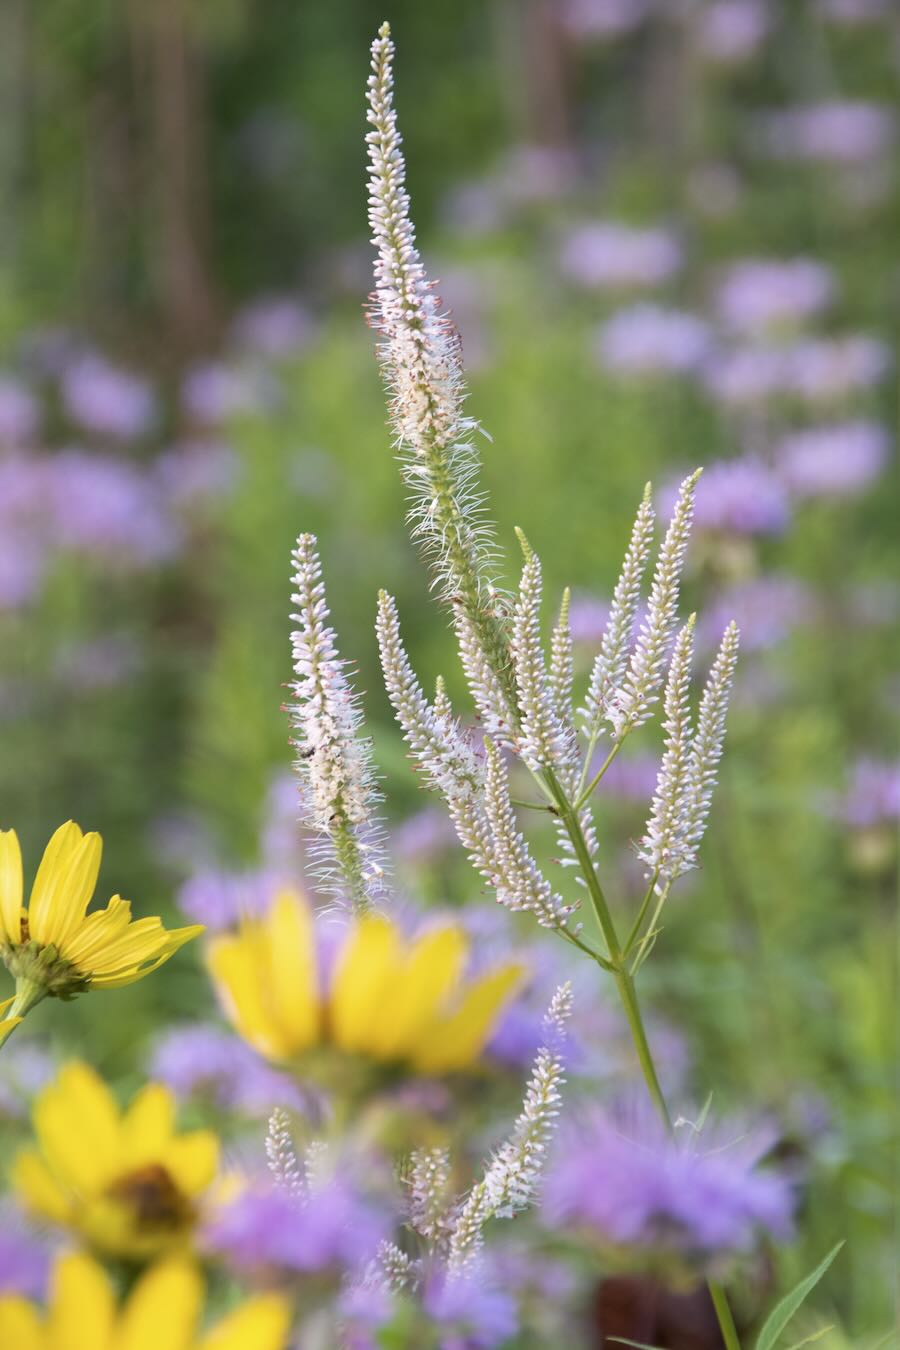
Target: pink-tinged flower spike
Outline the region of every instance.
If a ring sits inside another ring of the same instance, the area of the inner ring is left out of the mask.
[[[384,857],[375,809],[380,798],[375,788],[370,741],[362,735],[361,720],[355,696],[345,674],[345,663],[339,658],[329,616],[314,535],[300,535],[294,555],[294,620],[299,625],[292,635],[293,664],[296,678],[291,687],[295,699],[289,709],[297,753],[295,766],[301,785],[301,803],[305,822],[320,835],[320,880],[330,893],[348,900],[355,910],[365,909],[384,896]]]
[[[695,618],[693,614],[678,635],[671,660],[665,693],[663,727],[666,733],[665,751],[658,775],[652,809],[639,855],[647,865],[649,877],[654,878],[659,889],[667,889],[673,879],[689,866],[692,853],[688,832],[690,806],[692,730],[690,704],[690,689]]]
[[[706,828],[718,766],[723,750],[728,704],[736,667],[741,633],[733,620],[726,629],[703,692],[692,746],[687,778],[687,813],[685,825],[685,841],[688,848],[688,867],[696,864],[696,853]]]
[[[376,250],[373,324],[381,335],[380,357],[390,398],[390,417],[410,501],[410,520],[444,598],[461,617],[467,641],[475,644],[504,687],[507,702],[515,703],[508,675],[504,635],[498,612],[502,602],[492,578],[493,546],[477,488],[478,456],[472,439],[478,424],[462,414],[465,395],[459,337],[424,270],[416,246],[405,181],[405,166],[393,103],[393,45],[388,24],[383,24],[372,46],[372,72],[368,81],[369,221]]]

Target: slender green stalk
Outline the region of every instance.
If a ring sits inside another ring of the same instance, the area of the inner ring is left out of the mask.
[[[585,769],[574,808],[577,812],[585,804],[599,784],[609,767],[617,755],[624,740],[624,735],[614,743],[600,768],[587,785],[582,785],[593,753],[593,742],[585,758]]]
[[[653,896],[659,876],[658,870],[654,874],[648,887],[623,949],[623,957],[628,957],[636,941]]]

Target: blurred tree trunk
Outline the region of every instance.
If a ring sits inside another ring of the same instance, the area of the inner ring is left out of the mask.
[[[153,225],[149,243],[150,269],[163,324],[163,337],[173,356],[189,354],[207,346],[215,331],[217,308],[210,256],[211,242],[204,49],[192,27],[190,0],[137,0],[132,10],[136,28],[134,35],[134,59],[143,67],[136,72],[145,99],[148,134],[148,187]]]
[[[514,119],[520,128],[519,139],[531,145],[566,151],[572,148],[573,121],[571,103],[573,90],[569,39],[561,22],[559,0],[516,0],[504,8],[497,36],[506,58],[503,62],[508,72]]]

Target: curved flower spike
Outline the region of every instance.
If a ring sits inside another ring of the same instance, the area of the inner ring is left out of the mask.
[[[45,996],[69,999],[91,988],[110,988],[130,983],[155,970],[184,944],[204,930],[200,924],[167,931],[158,916],[132,921],[130,902],[114,895],[105,908],[86,914],[95,887],[102,853],[102,841],[98,833],[85,833],[71,820],[58,828],[48,843],[34,881],[27,910],[23,905],[23,874],[21,850],[15,830],[0,831],[0,955],[16,981],[16,995],[0,1006],[0,1013],[9,1010],[5,1021],[0,1022],[0,1045],[31,1008]]]

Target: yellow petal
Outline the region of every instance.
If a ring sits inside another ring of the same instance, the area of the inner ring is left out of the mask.
[[[33,1306],[24,1299],[14,1296],[0,1297],[0,1346],[5,1350],[51,1350],[44,1333],[38,1313]]]
[[[8,1037],[25,1018],[17,1016],[7,1018],[0,1023],[0,1045],[2,1045]],[[13,1001],[8,999],[6,1006]]]
[[[366,1048],[374,1020],[378,1017],[381,1001],[396,979],[402,966],[400,937],[397,928],[385,918],[367,915],[358,921],[341,954],[332,984],[330,1010],[332,1034],[337,1045],[350,1052],[358,1052]]]
[[[291,1319],[290,1308],[286,1300],[275,1294],[268,1294],[249,1299],[231,1314],[221,1321],[200,1341],[198,1350],[283,1350],[286,1344]]]
[[[102,855],[102,840],[98,833],[93,832],[85,835],[73,853],[67,870],[60,874],[44,924],[43,937],[36,933],[32,925],[31,932],[38,940],[55,944],[58,950],[64,950],[66,939],[82,922],[95,889]]]
[[[523,971],[518,965],[500,968],[472,984],[467,990],[456,1011],[448,1016],[440,1017],[430,1026],[423,1027],[413,1057],[413,1064],[420,1072],[442,1073],[464,1069],[478,1058],[497,1019],[498,1013],[522,977]]]
[[[129,1297],[122,1314],[116,1340],[116,1350],[188,1350],[192,1344],[203,1297],[203,1282],[198,1268],[187,1259],[173,1258],[158,1263],[140,1277]]]
[[[29,927],[31,936],[41,943],[52,942],[53,914],[60,887],[64,881],[83,837],[79,826],[72,821],[68,821],[56,830],[45,849],[32,889],[29,904]]]
[[[25,1208],[34,1214],[58,1223],[66,1223],[71,1215],[72,1203],[69,1193],[59,1185],[38,1153],[32,1150],[19,1152],[13,1165],[12,1180]]]
[[[122,1119],[120,1164],[123,1171],[137,1170],[162,1158],[173,1136],[175,1125],[175,1100],[169,1089],[160,1083],[149,1083],[140,1090]]]
[[[458,980],[467,947],[466,936],[458,926],[448,926],[425,934],[415,942],[404,962],[396,983],[389,989],[371,1026],[369,1052],[380,1058],[403,1058],[414,1047],[423,1028],[433,1021],[439,1007]]]
[[[119,1148],[119,1110],[110,1090],[95,1072],[85,1064],[75,1061],[64,1066],[55,1082],[48,1085],[38,1097],[34,1110],[34,1124],[39,1143],[50,1169],[62,1183],[81,1193],[89,1193],[101,1187],[117,1168]]]
[[[270,973],[268,992],[273,1015],[295,1055],[318,1040],[319,1011],[312,917],[308,907],[301,897],[289,891],[283,891],[276,897],[265,924],[268,941]]]
[[[161,1160],[180,1190],[187,1196],[196,1196],[210,1185],[217,1171],[219,1159],[219,1143],[215,1134],[207,1130],[198,1130],[172,1138]]]
[[[108,1278],[102,1267],[89,1256],[74,1253],[59,1258],[53,1271],[48,1329],[52,1350],[110,1350],[115,1314],[115,1298]]]
[[[207,955],[207,963],[224,1011],[242,1037],[262,1054],[273,1059],[290,1059],[293,1046],[271,1013],[268,999],[263,991],[270,977],[266,937],[258,922],[250,922],[245,925],[240,934],[221,937],[211,943]]]
[[[205,931],[203,925],[193,925],[169,931],[165,929],[160,919],[154,916],[132,922],[115,940],[96,944],[95,951],[79,962],[79,969],[90,976],[92,987],[114,987],[133,982],[151,973],[171,957],[185,943]]]
[[[0,831],[0,941],[7,940],[15,944],[21,943],[21,925],[23,894],[23,876],[21,850],[15,830]]]

